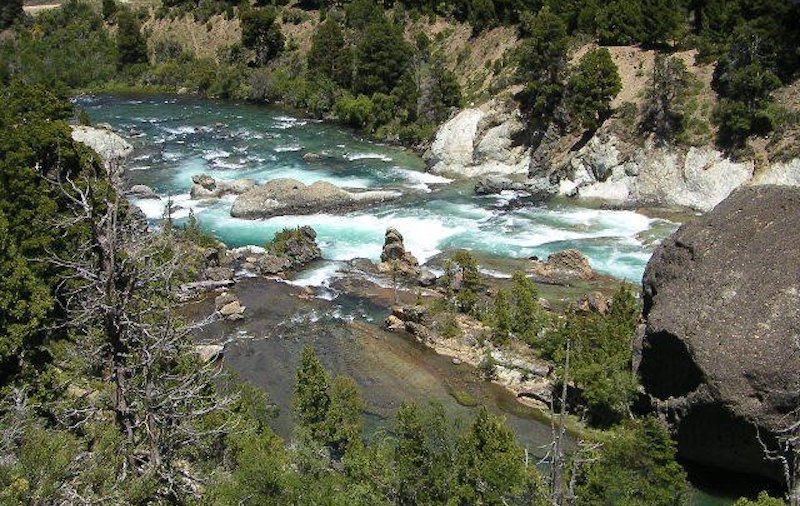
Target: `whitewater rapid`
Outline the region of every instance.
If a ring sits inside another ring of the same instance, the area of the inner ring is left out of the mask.
[[[344,261],[359,258],[379,259],[386,227],[395,227],[404,235],[407,248],[423,262],[443,251],[463,248],[498,257],[523,258],[534,256],[544,257],[557,250],[575,248],[586,254],[597,271],[637,283],[656,243],[677,225],[630,211],[590,209],[563,203],[507,207],[516,196],[512,191],[495,196],[476,197],[469,186],[451,184],[452,180],[424,172],[424,162],[407,151],[364,141],[343,128],[295,117],[279,109],[185,98],[155,97],[133,100],[116,97],[97,97],[80,101],[95,122],[105,122],[122,131],[134,131],[137,135],[129,172],[130,184],[148,184],[163,198],[159,200],[133,200],[150,220],[163,218],[167,201],[173,205],[172,219],[181,220],[194,213],[202,226],[230,246],[265,245],[279,229],[310,224],[317,232],[326,263],[302,275],[296,282],[316,286],[325,284],[340,271]],[[243,220],[229,216],[233,196],[210,202],[189,199],[192,177],[204,172],[219,180],[254,178],[259,184],[277,177],[290,177],[307,184],[322,180],[350,189],[388,188],[404,192],[404,199],[344,215],[322,214],[277,217],[266,220]],[[316,159],[307,161],[302,156],[312,152]]]

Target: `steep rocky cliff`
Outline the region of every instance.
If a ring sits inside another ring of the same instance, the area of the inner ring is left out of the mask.
[[[611,103],[616,113],[595,132],[549,132],[535,148],[529,146],[525,122],[512,100],[499,98],[462,110],[441,126],[427,155],[430,171],[458,177],[480,177],[492,174],[527,178],[528,187],[539,195],[558,195],[581,199],[599,199],[621,207],[654,206],[681,207],[704,211],[712,208],[741,186],[766,184],[797,185],[800,181],[800,160],[791,134],[777,133],[770,139],[753,139],[752,154],[734,159],[714,147],[710,113],[717,98],[711,89],[713,65],[697,64],[693,50],[674,55],[683,60],[696,83],[693,99],[696,106],[691,118],[692,122],[703,126],[681,144],[656,143],[639,128],[639,113],[654,65],[655,52],[632,47],[609,48],[623,82],[622,90]],[[792,91],[800,87],[797,83],[781,91],[789,96],[779,102],[787,109],[797,111],[799,106]],[[585,46],[572,55],[574,62],[592,46]]]

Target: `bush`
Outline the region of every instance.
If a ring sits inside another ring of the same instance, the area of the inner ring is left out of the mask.
[[[334,109],[334,113],[338,119],[348,125],[358,128],[364,128],[372,122],[374,105],[368,96],[360,95],[356,98],[349,96],[343,97],[336,102]]]

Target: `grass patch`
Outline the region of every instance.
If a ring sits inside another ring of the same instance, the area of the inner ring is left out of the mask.
[[[454,398],[459,405],[467,407],[477,407],[479,403],[478,399],[468,392],[460,389],[455,388],[449,390],[449,394]]]

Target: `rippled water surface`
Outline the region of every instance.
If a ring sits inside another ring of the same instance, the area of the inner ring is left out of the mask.
[[[489,197],[474,197],[471,184],[447,184],[451,180],[424,172],[424,161],[407,150],[365,142],[346,129],[291,115],[280,109],[226,102],[170,97],[123,98],[119,97],[95,97],[81,100],[80,106],[87,108],[93,121],[108,123],[125,132],[136,131],[135,151],[129,166],[131,184],[146,183],[181,207],[173,216],[181,219],[193,210],[203,227],[211,231],[230,246],[262,245],[283,227],[309,224],[317,230],[325,258],[334,262],[358,257],[379,258],[385,228],[393,225],[405,235],[407,247],[422,261],[446,249],[465,248],[503,257],[545,256],[553,251],[574,247],[587,254],[598,271],[637,283],[656,242],[675,229],[675,224],[633,212],[583,208],[568,204],[528,205],[509,210],[507,204],[516,196],[512,193]],[[254,178],[260,183],[276,177],[291,177],[306,183],[322,180],[347,188],[394,188],[404,193],[402,199],[342,216],[326,214],[281,217],[254,221],[232,218],[229,214],[232,197],[211,203],[189,200],[192,175],[207,173],[218,179]],[[137,201],[149,218],[162,217],[165,200]],[[321,161],[306,162],[302,156],[308,152],[325,156]],[[328,275],[336,266],[326,265]]]

